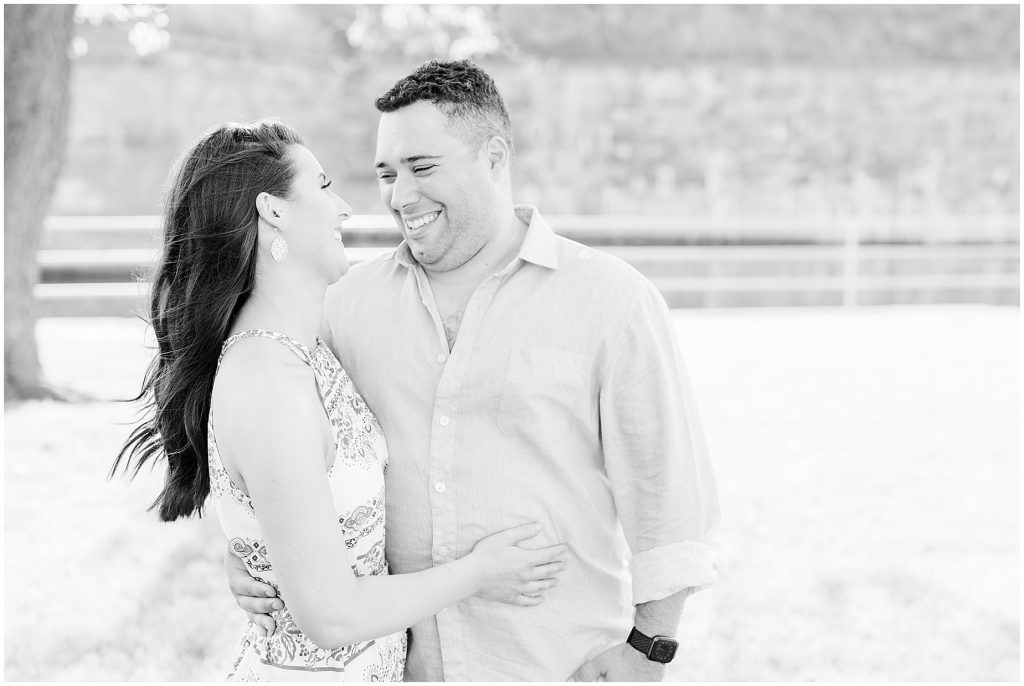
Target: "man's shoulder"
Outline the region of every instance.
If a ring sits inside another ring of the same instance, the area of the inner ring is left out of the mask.
[[[327,288],[327,300],[332,300],[353,293],[376,292],[390,280],[401,277],[406,269],[394,258],[394,250],[392,249],[370,259],[352,265],[347,273],[338,281]]]
[[[627,294],[635,294],[653,289],[654,285],[647,277],[623,259],[601,248],[591,247],[562,236],[556,236],[558,248],[559,271],[564,271],[566,278],[582,279],[600,289]]]
[[[406,270],[395,257],[395,248],[390,248],[369,259],[361,261],[351,266],[349,271],[338,283],[351,279],[357,281],[384,277],[404,271]]]

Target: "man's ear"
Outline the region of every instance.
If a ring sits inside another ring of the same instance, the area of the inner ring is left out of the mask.
[[[485,145],[485,149],[490,169],[494,172],[504,169],[507,171],[510,167],[511,159],[511,149],[508,142],[503,138],[499,136],[492,136]]]
[[[256,206],[259,217],[261,219],[274,228],[280,230],[284,228],[286,212],[286,204],[281,199],[266,192],[261,192],[256,199]]]

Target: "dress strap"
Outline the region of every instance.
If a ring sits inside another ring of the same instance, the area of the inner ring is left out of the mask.
[[[263,329],[248,329],[233,335],[224,341],[218,361],[218,370],[225,354],[232,345],[243,338],[260,337],[276,340],[281,343],[299,357],[303,362],[312,367],[312,354],[308,347],[289,336],[275,331]]]

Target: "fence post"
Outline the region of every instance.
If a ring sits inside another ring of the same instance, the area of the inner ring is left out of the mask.
[[[857,307],[858,274],[859,270],[859,237],[860,223],[856,217],[847,215],[842,218],[844,233],[843,290],[843,307]]]

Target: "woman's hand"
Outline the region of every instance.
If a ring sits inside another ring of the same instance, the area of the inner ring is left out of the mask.
[[[535,606],[543,601],[542,593],[557,584],[557,577],[566,567],[565,554],[569,547],[563,544],[534,549],[521,547],[519,543],[534,537],[542,531],[541,524],[528,523],[493,534],[478,541],[469,557],[478,564],[481,582],[480,589],[475,595],[486,599],[524,606]]]

